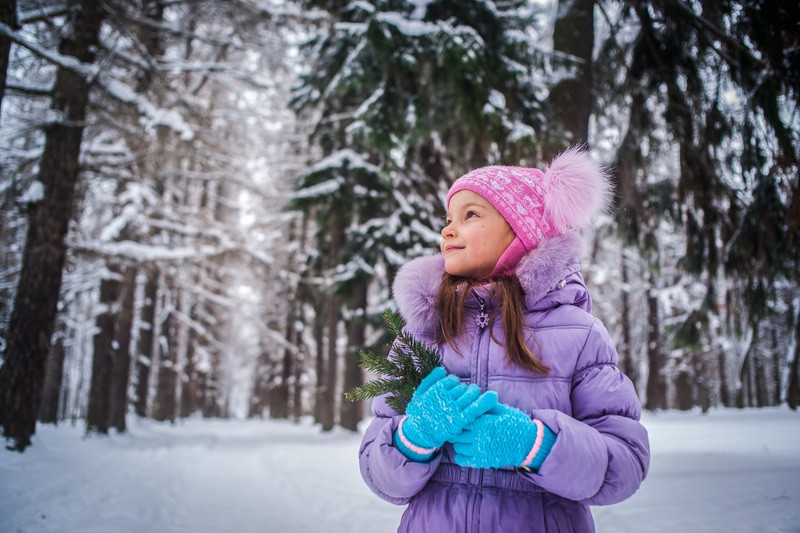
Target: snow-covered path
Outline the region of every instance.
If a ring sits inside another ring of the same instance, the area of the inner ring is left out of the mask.
[[[33,446],[23,454],[0,450],[0,533],[10,532],[199,532],[394,532],[402,510],[375,497],[360,480],[356,456],[361,436],[342,431],[322,435],[313,425],[270,421],[184,421],[174,426],[131,418],[128,434],[84,439],[81,428],[39,426]],[[623,504],[594,510],[599,532],[800,532],[800,414],[781,408],[761,410],[647,414],[644,421],[650,432],[653,455],[651,473],[639,493]]]

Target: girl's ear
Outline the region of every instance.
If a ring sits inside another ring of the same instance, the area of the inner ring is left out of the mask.
[[[613,190],[607,170],[591,158],[586,151],[578,147],[572,147],[556,157],[546,169],[542,186],[545,212],[555,225],[562,231],[568,227],[579,229],[589,226],[594,218],[607,209],[611,202]]]

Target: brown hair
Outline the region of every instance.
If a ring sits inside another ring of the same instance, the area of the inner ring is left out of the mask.
[[[535,373],[544,375],[550,372],[550,368],[539,359],[525,341],[524,332],[524,292],[517,276],[500,276],[490,280],[495,285],[494,298],[499,300],[501,305],[494,305],[490,317],[490,325],[494,322],[498,309],[500,309],[503,329],[505,336],[505,347],[510,361],[519,365]],[[473,280],[451,275],[444,272],[439,290],[436,304],[441,317],[441,328],[438,334],[438,341],[448,343],[457,353],[461,353],[456,343],[456,338],[464,332],[464,305],[469,294],[478,287],[485,284],[487,280]],[[492,340],[498,342],[492,331]]]

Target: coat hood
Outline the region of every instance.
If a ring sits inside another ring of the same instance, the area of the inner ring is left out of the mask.
[[[580,272],[580,262],[584,249],[582,237],[574,231],[545,240],[521,260],[516,269],[516,275],[519,279],[525,294],[526,305],[529,311],[543,311],[559,305],[572,304],[591,312],[591,299]],[[435,305],[444,270],[444,259],[441,253],[414,259],[401,267],[396,276],[393,286],[394,297],[400,313],[412,331],[426,330],[439,325],[439,317]]]

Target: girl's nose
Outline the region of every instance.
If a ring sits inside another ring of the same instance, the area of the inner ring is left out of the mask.
[[[451,222],[443,227],[441,231],[442,238],[443,237],[450,237],[455,236],[456,232],[454,228],[454,224]]]

